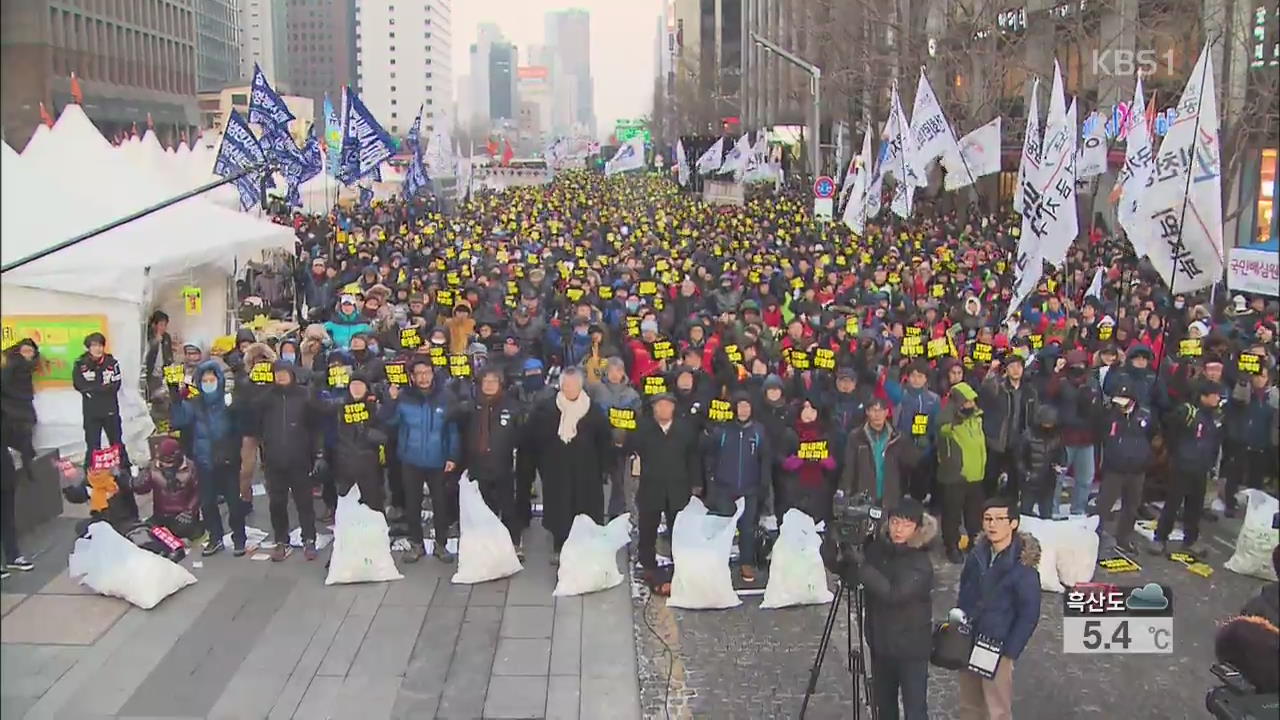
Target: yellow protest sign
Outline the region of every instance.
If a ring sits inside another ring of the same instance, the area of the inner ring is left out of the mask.
[[[611,426],[615,428],[627,430],[636,430],[636,414],[635,409],[609,408],[609,418]]]
[[[23,339],[31,339],[40,347],[40,361],[34,373],[34,381],[37,389],[57,387],[68,387],[72,385],[72,373],[76,359],[84,352],[83,340],[89,334],[97,332],[106,336],[108,332],[107,316],[99,314],[46,315],[5,315],[0,318],[0,349],[7,350]]]
[[[413,349],[419,347],[423,342],[417,327],[404,328],[400,332],[400,345],[402,349]]]
[[[1199,357],[1203,355],[1203,343],[1201,338],[1189,338],[1179,341],[1179,355],[1184,358]]]
[[[349,385],[351,373],[351,367],[343,365],[335,365],[328,368],[328,382],[331,387],[345,387]]]
[[[250,371],[249,378],[253,384],[260,385],[272,384],[274,381],[274,374],[271,362],[258,362],[253,365]]]
[[[165,366],[163,371],[165,384],[170,385],[180,384],[184,380],[185,370],[184,366],[179,364]]]
[[[345,424],[358,424],[367,422],[371,419],[368,407],[364,402],[354,403],[343,405],[343,420]]]
[[[182,294],[185,314],[189,316],[201,315],[203,311],[202,298],[202,289],[192,286],[185,286],[182,290]]]
[[[650,345],[650,349],[651,357],[655,360],[666,360],[673,359],[676,355],[674,344],[669,340],[661,339],[654,342]]]
[[[814,350],[813,359],[813,364],[816,368],[828,370],[834,370],[836,366],[836,356],[834,352],[828,348],[819,348]]]
[[[470,359],[466,354],[450,355],[448,359],[450,372],[451,376],[459,378],[471,377],[472,373],[472,367]]]
[[[668,392],[666,381],[664,377],[657,375],[652,375],[644,378],[643,393],[646,395],[653,395]]]
[[[384,373],[388,383],[395,385],[407,385],[409,381],[406,370],[405,363],[401,362],[392,362],[384,365]]]
[[[929,422],[929,416],[926,414],[916,414],[912,416],[911,434],[914,436],[922,436],[927,433]]]
[[[797,453],[798,457],[803,460],[813,460],[818,461],[823,460],[829,457],[828,441],[811,441],[801,442]]]
[[[720,399],[712,399],[708,409],[708,420],[715,422],[726,422],[732,420],[734,415],[729,401]]]

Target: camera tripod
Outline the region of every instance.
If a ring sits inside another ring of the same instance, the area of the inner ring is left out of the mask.
[[[838,617],[840,605],[844,602],[848,629],[847,650],[852,688],[853,719],[860,720],[864,688],[867,707],[872,720],[877,719],[878,711],[873,696],[872,678],[866,661],[864,628],[865,620],[865,608],[863,604],[863,587],[859,582],[855,587],[846,583],[843,577],[839,577],[834,595],[814,662],[810,672],[809,680],[799,713],[800,720],[805,718],[808,706],[816,687]],[[853,638],[855,616],[857,621],[858,643],[855,649]]]

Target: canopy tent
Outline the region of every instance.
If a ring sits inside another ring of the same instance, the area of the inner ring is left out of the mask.
[[[235,264],[269,250],[294,248],[293,230],[246,213],[228,210],[196,196],[4,273],[0,289],[5,315],[105,315],[109,347],[125,370],[121,399],[122,417],[131,457],[147,458],[146,438],[153,428],[138,389],[144,349],[143,323],[154,306],[165,310],[181,325],[185,338],[207,342],[227,331],[229,290]],[[0,149],[0,236],[0,261],[7,265],[186,191],[175,175],[157,169],[166,153],[157,145],[135,140],[124,150],[111,148],[77,105],[69,105],[45,139],[19,156],[6,146]],[[68,387],[42,387],[37,393],[37,446],[75,456],[84,451],[80,396]],[[202,289],[202,312],[186,316],[180,291],[187,285]]]

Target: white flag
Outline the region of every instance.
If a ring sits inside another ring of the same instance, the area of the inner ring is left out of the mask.
[[[768,156],[769,152],[768,143],[768,136],[766,131],[762,130],[757,132],[757,138],[755,143],[752,148],[751,157],[752,164],[764,164],[768,162]]]
[[[941,163],[946,170],[945,189],[954,190],[970,185],[978,178],[999,172],[1001,165],[1001,118],[998,116],[992,121],[969,133],[958,142],[959,152],[951,151],[943,155]]]
[[[841,183],[841,188],[838,207],[845,207],[855,177],[858,158],[856,155],[849,162]],[[868,137],[864,137],[864,146],[869,140],[869,131]]]
[[[1148,240],[1150,230],[1138,214],[1140,200],[1150,178],[1153,168],[1152,142],[1146,119],[1145,103],[1142,83],[1140,75],[1135,86],[1134,96],[1127,128],[1125,162],[1120,171],[1112,197],[1112,202],[1118,202],[1117,213],[1119,222],[1139,258],[1148,255]]]
[[[444,122],[438,122],[430,137],[425,156],[428,173],[433,177],[455,175],[453,144]]]
[[[644,167],[645,159],[644,141],[642,137],[636,135],[619,148],[613,157],[607,162],[605,170],[606,176]]]
[[[848,133],[848,129],[847,125],[844,121],[840,121],[835,124],[835,172],[838,173],[840,168],[845,166],[846,140]],[[836,177],[837,182],[841,180],[841,177]]]
[[[1106,171],[1108,150],[1105,134],[1105,121],[1095,110],[1086,123],[1088,130],[1083,139],[1078,155],[1076,175],[1078,179],[1087,179],[1101,174]]]
[[[1037,286],[1043,274],[1043,260],[1038,244],[1032,244],[1024,251],[1020,240],[1019,252],[1015,264],[1016,283],[1013,298],[1006,314],[1006,322],[1016,313],[1020,311],[1022,306]],[[1023,237],[1027,236],[1024,231]]]
[[[731,173],[740,174],[744,172],[751,156],[752,150],[748,134],[744,132],[730,152],[726,154],[718,172],[722,174]]]
[[[1034,194],[1024,195],[1024,212],[1031,216],[1036,233],[1040,239],[1040,251],[1044,260],[1056,267],[1062,264],[1079,231],[1076,205],[1075,166],[1078,127],[1076,119],[1076,103],[1074,98],[1068,112],[1059,114],[1056,109],[1064,102],[1060,96],[1062,81],[1059,69],[1055,60],[1054,97],[1051,101],[1050,110],[1042,149],[1039,177]]]
[[[1192,292],[1209,286],[1222,278],[1224,268],[1222,259],[1223,235],[1221,196],[1221,151],[1212,64],[1207,43],[1178,103],[1178,116],[1163,139],[1154,166],[1159,169],[1140,201],[1139,218],[1149,226],[1148,257],[1174,294]]]
[[[883,158],[878,172],[882,176],[893,175],[897,181],[894,190],[891,206],[891,210],[900,217],[907,218],[911,215],[915,190],[919,183],[915,163],[916,154],[910,130],[910,125],[903,111],[896,81],[892,85],[890,117],[886,124],[883,137],[888,145],[887,153],[882,153]]]
[[[716,171],[721,167],[723,160],[723,153],[724,139],[722,136],[698,158],[695,165],[697,172],[702,175],[710,174]]]
[[[681,186],[687,186],[690,176],[690,170],[682,141],[678,139],[675,152],[678,174],[678,181]]]
[[[925,169],[930,162],[951,152],[958,153],[956,137],[930,84],[922,67],[920,75],[911,118],[910,131],[914,153],[914,167],[917,171],[916,184],[922,187],[927,185],[929,179]]]
[[[1037,77],[1033,82],[1030,101],[1028,108],[1026,128],[1021,158],[1013,198],[1013,208],[1018,214],[1023,214],[1024,189],[1025,185],[1024,180],[1028,173],[1037,171],[1039,167],[1041,141],[1039,124],[1038,103],[1038,91],[1039,81]],[[1025,234],[1025,221],[1023,233]]]
[[[858,236],[864,235],[867,213],[866,192],[872,169],[871,144],[872,129],[869,125],[865,131],[861,154],[851,159],[850,170],[854,173],[846,190],[852,189],[842,215],[842,221]]]
[[[1094,275],[1089,287],[1085,293],[1085,297],[1094,297],[1102,300],[1102,290],[1105,273],[1104,267],[1098,266],[1095,271]]]

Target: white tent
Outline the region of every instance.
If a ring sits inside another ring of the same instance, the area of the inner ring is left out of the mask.
[[[5,273],[0,288],[5,315],[58,314],[101,314],[107,316],[109,347],[126,371],[121,401],[131,454],[145,457],[145,443],[138,444],[150,431],[151,424],[137,390],[143,355],[143,323],[153,307],[169,312],[178,335],[205,343],[228,331],[228,288],[234,267],[271,249],[293,249],[293,231],[252,215],[224,209],[198,197],[180,202]],[[0,260],[6,265],[172,197],[187,189],[146,164],[147,152],[164,151],[135,140],[124,152],[110,147],[77,105],[68,106],[45,140],[20,156],[0,149],[2,183],[0,187]],[[37,395],[37,445],[75,455],[83,449],[79,396],[72,389],[42,389]],[[203,312],[185,316],[181,290],[187,285],[202,289]]]

